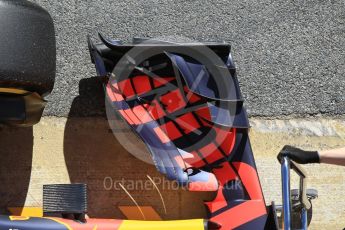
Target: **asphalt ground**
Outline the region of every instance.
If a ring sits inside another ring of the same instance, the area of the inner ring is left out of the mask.
[[[274,1],[264,0],[237,0],[233,1],[217,0],[213,1],[197,0],[84,0],[34,0],[50,12],[55,21],[57,37],[57,75],[55,87],[44,115],[59,116],[95,116],[104,114],[102,89],[88,78],[95,76],[95,70],[90,61],[86,40],[87,34],[95,38],[98,31],[109,37],[128,41],[133,37],[148,37],[177,36],[200,41],[223,40],[231,44],[234,59],[238,69],[238,75],[248,110],[251,116],[277,117],[294,116],[302,117],[318,115],[337,116],[345,113],[345,2],[341,0],[278,0]]]

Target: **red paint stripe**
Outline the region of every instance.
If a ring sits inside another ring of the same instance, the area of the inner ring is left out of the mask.
[[[197,153],[198,152],[191,152],[191,153],[193,157],[191,158],[185,158],[186,163],[192,165],[193,167],[200,168],[206,165],[205,164],[205,163],[200,157]]]
[[[217,150],[218,150],[218,148],[215,144],[211,142],[211,143],[208,144],[199,150],[200,152],[203,156],[203,158],[207,158],[210,155]]]
[[[133,120],[131,120],[123,110],[118,110],[118,111],[121,115],[130,125],[134,125],[135,123],[134,124]]]
[[[223,194],[223,191],[224,187],[220,185],[219,186],[216,197],[212,202],[206,202],[207,207],[210,213],[213,213],[223,208],[225,208],[228,204]]]
[[[249,222],[266,214],[267,214],[266,207],[263,201],[264,200],[255,200],[251,201],[248,201],[232,208],[212,218],[211,217],[211,221],[218,223],[222,226],[221,230],[230,230],[239,227],[244,224]]]
[[[119,109],[118,111],[125,120],[131,125],[137,124],[138,123],[138,119],[134,116],[133,115],[129,109],[125,110],[123,110]],[[124,99],[121,94],[117,93],[111,89],[111,85],[108,84],[106,90],[107,90],[107,94],[111,101],[115,102],[118,101],[123,101]],[[130,116],[128,114],[129,112]]]
[[[147,104],[143,105],[153,118],[153,119],[157,120],[160,119],[166,115],[164,111],[159,104],[157,100],[152,101],[150,104]]]
[[[132,81],[135,88],[136,92],[138,95],[149,92],[151,89],[150,81],[149,80],[148,76],[137,76],[133,78]]]
[[[170,139],[170,140],[174,140],[181,137],[182,135],[181,133],[177,128],[173,122],[169,122],[165,124],[161,126],[160,126],[163,131],[167,134]]]
[[[184,131],[187,134],[192,132],[199,128],[200,128],[200,126],[199,124],[192,114],[193,113],[188,113],[186,114],[185,114],[176,119],[176,121]]]
[[[186,86],[184,86],[184,90],[185,92],[188,96],[188,102],[193,103],[195,103],[201,100],[201,97],[197,96],[196,94],[189,90],[190,89]]]
[[[217,191],[218,189],[218,184],[217,180],[213,174],[209,173],[207,181],[203,182],[204,181],[193,182],[188,184],[188,190],[191,191],[199,191],[197,192],[204,191]]]
[[[221,184],[223,185],[230,181],[238,179],[236,174],[232,167],[229,164],[229,162],[225,162],[220,165],[221,168],[214,168],[212,171],[216,176]]]
[[[176,89],[162,96],[161,97],[160,99],[161,103],[165,105],[166,110],[170,113],[172,113],[179,110],[180,109],[184,108],[187,105],[182,96],[179,89]]]
[[[110,100],[114,102],[117,101],[122,101],[124,100],[123,96],[114,90],[112,89],[111,85],[107,85],[106,90],[106,92]]]
[[[211,202],[208,202],[207,205],[209,209],[210,212],[213,213],[227,206],[228,205],[226,200],[223,194],[223,190],[224,186],[227,182],[232,181],[238,179],[235,172],[229,164],[228,162],[225,162],[220,165],[221,168],[217,169],[218,168],[213,169],[212,171],[218,180],[220,186],[219,187],[216,198]]]
[[[217,149],[207,155],[207,156],[204,158],[208,161],[206,162],[213,163],[219,160],[224,158],[224,155],[220,152],[221,151]]]
[[[133,124],[137,125],[142,124],[142,123],[136,115],[135,115],[131,109],[125,109],[127,110],[122,110],[125,112],[129,119],[133,121]]]
[[[234,147],[236,140],[236,129],[225,130],[220,128],[214,127],[213,127],[216,132],[216,138],[215,140],[220,147],[226,155],[230,155]]]
[[[132,112],[133,110],[133,112],[136,116],[137,117],[140,119],[141,123],[147,123],[153,121],[152,117],[150,115],[144,107],[140,105],[133,107]]]
[[[236,168],[241,179],[242,183],[245,187],[249,195],[252,200],[261,200],[264,198],[263,197],[259,180],[257,172],[253,167],[245,163],[241,162],[234,162],[233,164],[235,168]]]
[[[210,119],[211,121],[211,117],[210,112],[208,107],[202,107],[204,108],[197,109],[195,112],[198,116],[203,118],[209,121]]]
[[[130,97],[135,95],[134,89],[132,87],[132,83],[131,85],[130,79],[125,79],[127,80],[124,80],[118,83],[119,89],[120,90],[122,94],[124,94],[125,97]]]

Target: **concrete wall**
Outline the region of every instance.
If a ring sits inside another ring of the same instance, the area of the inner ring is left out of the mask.
[[[112,38],[129,40],[134,36],[154,37],[169,36],[182,36],[201,41],[210,40],[224,40],[233,45],[233,55],[239,71],[239,78],[250,115],[256,116],[270,116],[293,115],[301,116],[318,114],[339,115],[345,112],[345,98],[343,94],[345,85],[345,54],[344,50],[345,44],[345,2],[341,0],[313,0],[309,1],[301,0],[243,0],[228,1],[224,0],[208,1],[202,0],[78,0],[35,0],[51,13],[55,21],[58,45],[58,71],[55,90],[50,98],[50,103],[46,111],[46,115],[67,116],[73,100],[78,94],[80,80],[96,75],[94,69],[90,63],[86,40],[87,34],[94,35],[99,31]],[[102,109],[88,106],[87,102],[78,106],[78,115],[88,116],[102,113]],[[93,95],[101,93],[91,85],[87,88]]]
[[[27,129],[4,128],[1,130],[0,147],[0,179],[2,183],[0,187],[0,208],[24,205],[29,207],[42,205],[42,185],[52,183],[84,182],[89,184],[89,197],[90,217],[101,217],[126,218],[117,206],[133,206],[132,202],[119,186],[110,189],[111,184],[123,183],[140,205],[153,207],[163,219],[201,218],[205,216],[205,211],[202,200],[210,200],[216,194],[210,193],[195,193],[178,190],[164,182],[158,183],[166,203],[167,214],[165,214],[162,203],[156,190],[151,187],[144,188],[131,186],[131,181],[137,181],[150,182],[145,175],[149,175],[156,181],[163,180],[163,176],[158,173],[153,165],[146,164],[129,154],[115,138],[109,128],[107,121],[103,118],[56,118],[46,117],[37,126]],[[281,204],[280,166],[276,158],[277,153],[286,143],[309,149],[321,149],[338,147],[344,145],[345,135],[345,122],[341,120],[334,120],[316,119],[272,120],[252,119],[251,140],[264,193],[267,204],[273,200]],[[319,191],[319,198],[313,203],[314,213],[314,218],[311,229],[342,229],[345,225],[345,207],[343,197],[345,186],[345,170],[341,167],[322,165],[314,165],[305,167],[310,178],[308,187],[315,188]],[[294,177],[293,187],[297,187],[297,177]],[[21,145],[17,144],[20,139]]]

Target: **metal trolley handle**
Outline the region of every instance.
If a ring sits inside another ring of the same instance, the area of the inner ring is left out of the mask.
[[[282,185],[283,205],[284,225],[284,229],[291,230],[292,218],[291,220],[292,212],[291,192],[290,185],[290,169],[294,170],[298,174],[300,178],[299,189],[299,201],[302,207],[301,212],[302,225],[302,229],[306,230],[308,227],[308,221],[307,212],[311,207],[311,203],[307,196],[307,188],[306,184],[307,180],[305,172],[301,166],[294,162],[288,157],[284,156],[286,157],[282,157],[281,162]]]

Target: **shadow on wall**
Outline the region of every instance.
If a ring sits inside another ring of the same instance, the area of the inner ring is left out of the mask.
[[[118,206],[135,206],[127,194],[122,190],[118,183],[122,183],[128,190],[140,206],[152,206],[163,219],[176,219],[199,218],[206,217],[206,212],[202,201],[213,199],[214,193],[200,193],[197,197],[194,193],[178,189],[177,186],[165,180],[163,176],[159,174],[154,166],[143,162],[130,154],[124,148],[117,140],[110,129],[106,116],[104,112],[101,117],[87,118],[83,118],[80,108],[91,109],[95,111],[105,111],[102,83],[97,78],[81,79],[79,86],[79,91],[80,95],[74,100],[65,129],[64,144],[64,154],[71,182],[74,183],[88,183],[89,214],[91,217],[110,218],[127,218],[120,210]],[[153,178],[162,192],[167,208],[167,214],[165,214],[163,206],[158,193],[153,187],[147,176],[148,175]],[[86,113],[90,114],[91,110]]]
[[[0,127],[0,180],[1,184],[0,189],[0,214],[9,214],[7,210],[8,207],[23,207],[26,199],[30,182],[32,164],[33,144],[33,131],[32,127],[26,128]]]

